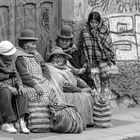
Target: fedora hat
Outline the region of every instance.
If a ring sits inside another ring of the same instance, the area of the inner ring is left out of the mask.
[[[18,40],[35,40],[35,41],[39,39],[37,38],[35,38],[34,34],[35,33],[31,30],[25,29],[27,30],[23,30],[21,33],[20,38],[19,36]]]
[[[6,55],[7,56],[12,55],[16,53],[16,49],[12,43],[10,41],[6,40],[5,41],[1,41],[0,44],[0,54],[2,55]]]
[[[68,60],[70,58],[72,57],[68,54],[63,52],[62,48],[61,48],[57,46],[56,45],[53,49],[53,50],[48,56],[48,62],[50,62],[52,57],[53,56],[57,54],[61,54],[65,56]]]
[[[72,32],[72,28],[70,26],[66,25],[62,26],[63,27],[59,30],[58,30],[57,34],[59,38],[70,39],[72,39],[74,36]]]

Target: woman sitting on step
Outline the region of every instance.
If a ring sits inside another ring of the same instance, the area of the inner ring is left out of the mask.
[[[66,64],[67,60],[72,57],[68,54],[63,52],[62,48],[56,46],[50,54],[48,58],[48,62],[46,65],[48,66],[50,73],[52,79],[59,89],[60,86],[62,91],[62,92],[65,96],[65,99],[67,103],[74,105],[77,107],[80,114],[81,115],[84,122],[84,127],[85,129],[87,125],[93,125],[93,102],[92,98],[91,93],[93,93],[92,89],[81,79],[80,78],[75,76],[71,71],[71,70]]]
[[[28,108],[28,99],[23,96],[26,92],[26,91],[23,86],[23,84],[15,68],[14,62],[14,58],[16,51],[16,49],[11,42],[10,42],[6,40],[1,42],[0,43],[0,111],[2,122],[2,124],[1,129],[6,132],[13,133],[17,133],[15,132],[19,131],[27,134],[31,132],[27,129],[25,121],[29,115]],[[17,115],[18,113],[18,119],[17,117],[16,113]],[[18,111],[17,109],[18,106]]]

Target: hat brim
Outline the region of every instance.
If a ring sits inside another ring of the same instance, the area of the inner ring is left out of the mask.
[[[18,40],[33,40],[37,41],[38,39],[39,38],[29,37],[19,37]]]
[[[66,36],[60,35],[60,30],[59,32],[58,30],[57,35],[59,38],[70,39],[74,38],[74,36],[73,35],[69,36]]]
[[[68,59],[72,58],[71,55],[70,55],[66,53],[50,53],[48,56],[48,57],[47,61],[50,62],[51,61],[51,57],[54,55],[59,54],[63,55]]]
[[[14,46],[9,52],[5,53],[1,53],[2,55],[6,55],[7,56],[15,54],[17,50]]]

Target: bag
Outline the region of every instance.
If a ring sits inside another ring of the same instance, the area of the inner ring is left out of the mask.
[[[81,133],[83,130],[83,121],[75,106],[65,105],[50,105],[51,117],[51,129],[53,132],[64,133]]]
[[[49,132],[51,127],[50,126],[50,114],[49,107],[46,105],[41,103],[35,102],[29,102],[29,114],[28,123],[28,127],[32,133],[33,132],[40,133]]]
[[[96,96],[95,97],[95,102],[93,106],[93,117],[95,126],[98,127],[103,128],[107,128],[111,126],[111,109],[109,103],[109,98],[108,100],[98,95]]]
[[[106,62],[102,62],[101,64],[100,62],[100,66],[101,72],[105,72],[108,76],[118,75],[119,74],[119,70],[117,65],[110,63],[109,64]]]

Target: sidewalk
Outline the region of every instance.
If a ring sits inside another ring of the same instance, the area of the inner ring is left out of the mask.
[[[28,135],[20,134],[10,134],[0,131],[0,140],[41,140],[121,140],[125,138],[130,137],[140,136],[140,106],[138,107],[133,108],[125,109],[127,108],[122,109],[118,108],[112,109],[112,121],[113,127],[106,129],[92,128],[88,128],[80,134],[65,134],[47,133],[32,133]]]

